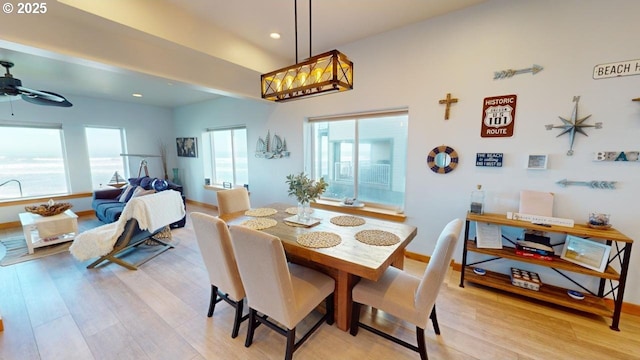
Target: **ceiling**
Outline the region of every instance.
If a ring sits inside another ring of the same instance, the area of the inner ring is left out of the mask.
[[[27,88],[50,91],[64,95],[72,101],[74,95],[121,101],[127,101],[170,108],[211,99],[221,96],[219,91],[161,78],[82,58],[82,54],[78,54],[78,58],[63,56],[31,46],[25,46],[6,39],[0,34],[0,59],[15,62],[11,72]],[[233,43],[246,43],[285,62],[281,67],[295,63],[295,51],[294,2],[290,0],[245,0],[239,1],[217,0],[136,0],[140,6],[166,7],[172,13],[191,19],[193,24],[206,24],[206,31],[211,33],[211,38],[224,38]],[[312,55],[339,48],[355,41],[481,3],[487,0],[318,0],[312,4]],[[309,56],[309,1],[298,1],[298,57],[301,61]],[[103,16],[98,8],[93,14],[91,9],[83,8],[81,13],[76,8],[72,15],[76,21],[84,20],[83,27],[97,26],[96,15]],[[118,32],[113,36],[134,36],[141,32],[151,33],[150,28],[135,27],[125,19],[118,25]],[[64,12],[78,0],[57,0],[66,5],[49,4],[59,12]],[[246,57],[227,60],[248,68],[252,66]],[[202,49],[193,44],[187,44],[191,52],[205,53],[207,44],[201,43]],[[153,22],[154,17],[127,19],[147,25]],[[169,39],[172,25],[166,25],[167,36],[157,32],[149,35]],[[278,32],[282,35],[278,41],[269,38],[270,32]],[[122,0],[120,6],[131,6],[131,0]],[[133,98],[131,93],[142,93],[143,98]],[[253,66],[254,71],[265,72],[275,69],[257,69]],[[49,18],[41,17],[37,20],[46,22]],[[172,37],[173,44],[179,42]]]

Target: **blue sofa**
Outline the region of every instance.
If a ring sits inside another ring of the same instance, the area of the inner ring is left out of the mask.
[[[120,198],[126,187],[121,188],[111,188],[96,190],[93,194],[92,206],[98,219],[104,223],[111,223],[118,220],[127,202],[121,202]],[[152,185],[155,178],[145,177],[138,178],[129,178],[129,185],[134,187],[139,186],[147,190],[153,189]],[[183,194],[183,188],[183,186],[167,181],[168,185],[167,189],[175,190]],[[186,217],[170,225],[171,228],[177,228],[184,227],[186,222]],[[132,190],[126,200],[128,201],[133,192]],[[182,195],[183,201],[185,201],[185,197]]]

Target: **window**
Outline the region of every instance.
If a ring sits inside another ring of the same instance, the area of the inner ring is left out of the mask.
[[[62,130],[60,124],[48,124],[27,126],[23,125],[0,124],[0,185],[0,200],[27,197],[37,197],[68,193],[67,171],[64,151]]]
[[[123,181],[128,176],[125,172],[124,159],[120,154],[125,153],[123,150],[124,137],[124,133],[123,129],[113,128],[86,127],[85,130],[93,188],[96,189],[111,183],[116,171],[120,177],[119,181]]]
[[[322,176],[329,185],[323,197],[333,199],[356,198],[366,204],[403,209],[404,203],[407,145],[407,133],[408,113],[404,111],[344,116],[310,119],[311,139],[311,162],[312,176],[318,180]]]
[[[213,185],[222,185],[226,182],[230,183],[234,186],[242,186],[248,183],[248,157],[247,136],[246,127],[233,127],[235,128],[208,129],[205,138],[210,151],[210,161],[205,161],[211,165],[205,170],[205,176],[210,178]]]

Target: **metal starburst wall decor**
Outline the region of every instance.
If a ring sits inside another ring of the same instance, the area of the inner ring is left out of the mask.
[[[563,124],[554,126],[553,124],[545,125],[546,130],[550,130],[554,128],[559,128],[564,130],[556,136],[559,137],[565,134],[569,134],[570,138],[570,147],[566,154],[569,156],[573,155],[573,147],[576,133],[580,133],[586,136],[588,136],[583,129],[589,127],[593,127],[597,129],[602,129],[602,123],[598,122],[593,125],[585,124],[583,123],[592,116],[590,115],[580,118],[578,116],[578,103],[580,99],[580,96],[573,96],[573,102],[575,102],[571,117],[570,119],[566,119],[560,116],[559,117]]]

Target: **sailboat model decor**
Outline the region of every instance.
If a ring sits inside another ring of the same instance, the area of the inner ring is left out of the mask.
[[[268,131],[265,139],[259,138],[257,142],[256,147],[255,156],[258,158],[274,159],[286,157],[289,157],[290,153],[287,149],[286,139],[281,139],[279,136],[274,134],[273,139],[271,139],[270,132]]]
[[[117,188],[120,188],[127,184],[126,180],[122,177],[119,175],[118,171],[116,171],[107,185],[110,186]]]

